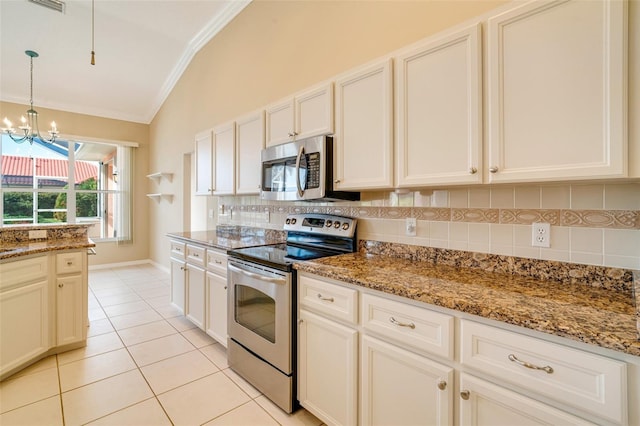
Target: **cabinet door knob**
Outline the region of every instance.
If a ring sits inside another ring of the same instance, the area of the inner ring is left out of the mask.
[[[63,288],[64,284],[62,283],[58,284],[59,289],[60,288]]]
[[[475,174],[477,173],[477,169],[476,167],[472,167],[469,169],[469,173],[471,174]]]
[[[494,167],[490,167],[489,170],[490,173],[497,173],[499,169],[497,166],[492,166]]]
[[[67,261],[67,265],[70,266],[74,263],[71,261]]]
[[[464,390],[460,392],[460,395],[463,400],[468,400],[470,396],[470,392],[468,390]]]
[[[445,380],[440,380],[437,385],[439,390],[445,390],[447,386],[447,384]]]
[[[227,290],[227,286],[224,286],[224,290]]]
[[[298,322],[298,324],[302,324],[304,322],[303,319],[299,319]]]
[[[334,179],[334,183],[338,184],[339,183],[342,181],[340,179],[336,179],[335,181]]]

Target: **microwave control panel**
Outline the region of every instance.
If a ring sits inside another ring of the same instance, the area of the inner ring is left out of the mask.
[[[306,188],[319,188],[320,186],[321,175],[320,170],[320,153],[314,153],[305,155],[306,159],[307,167],[307,183]]]

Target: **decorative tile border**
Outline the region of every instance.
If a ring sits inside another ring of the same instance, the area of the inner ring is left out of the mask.
[[[472,223],[487,223],[519,225],[527,225],[537,222],[545,222],[555,226],[621,229],[640,229],[640,211],[634,210],[581,210],[547,209],[502,209],[480,208],[448,208],[426,207],[390,207],[335,205],[291,204],[277,204],[275,205],[226,205],[222,206],[224,210],[247,212],[263,212],[287,214],[300,213],[318,213],[342,215],[358,218],[401,219],[413,217],[419,220],[463,222]]]
[[[360,240],[359,245],[359,251],[373,254],[444,265],[459,268],[469,268],[480,269],[490,272],[509,274],[542,280],[550,280],[568,284],[579,284],[603,288],[626,293],[633,297],[634,287],[640,292],[640,271],[600,266],[577,264],[565,262],[533,259],[438,248],[368,240]],[[638,313],[640,322],[640,307]]]

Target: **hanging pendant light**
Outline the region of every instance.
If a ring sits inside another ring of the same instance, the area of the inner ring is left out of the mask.
[[[91,65],[95,65],[95,59],[94,38],[94,30],[95,24],[94,26],[95,16],[95,0],[92,0],[92,20],[91,27],[92,31],[91,38],[92,42],[91,53],[91,58],[90,63]]]
[[[28,50],[24,52],[30,59],[30,109],[27,110],[26,117],[22,116],[20,125],[18,128],[20,132],[17,132],[13,127],[12,123],[5,116],[3,122],[6,127],[2,127],[2,132],[8,134],[11,139],[18,144],[27,141],[32,145],[35,140],[48,143],[53,143],[56,139],[59,133],[57,129],[55,121],[51,123],[51,129],[48,131],[50,138],[48,139],[41,136],[38,125],[38,113],[33,106],[33,58],[40,56],[34,51]],[[22,135],[15,136],[19,133]]]

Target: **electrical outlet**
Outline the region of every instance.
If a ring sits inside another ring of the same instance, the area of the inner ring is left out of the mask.
[[[539,247],[544,247],[549,248],[551,239],[550,224],[548,223],[532,223],[532,246]]]
[[[208,217],[209,219],[213,219],[214,214],[214,210],[213,209],[209,209],[208,213]]]
[[[417,224],[416,218],[406,218],[405,227],[405,231],[407,236],[416,236],[416,232]]]

